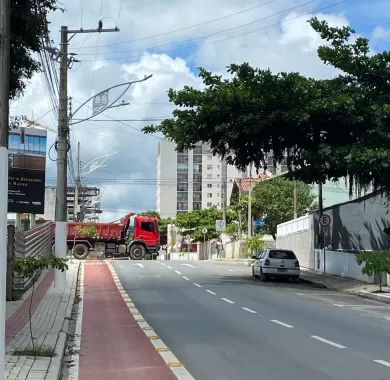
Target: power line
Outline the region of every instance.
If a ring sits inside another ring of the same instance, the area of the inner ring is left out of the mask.
[[[171,42],[153,46],[139,49],[132,49],[112,51],[111,50],[110,54],[126,52],[137,52],[145,50],[161,48],[161,47],[168,46],[174,44],[181,44],[190,42],[194,42],[199,40],[203,40],[212,36],[234,30],[243,28],[257,23],[276,16],[290,11],[307,5],[316,1],[317,0],[309,0],[304,3],[290,7],[255,20],[236,26],[209,33],[202,36],[176,41]],[[94,55],[90,53],[85,53],[83,54],[79,54],[84,56],[89,55]]]
[[[117,18],[116,22],[116,26],[118,25],[122,9],[123,0],[120,0],[120,4]]]
[[[282,25],[282,22],[278,22],[273,24],[260,28],[255,29],[251,31],[243,33],[233,36],[217,40],[207,41],[203,42],[203,46],[205,45],[214,44],[238,38],[261,31],[278,26]],[[351,1],[349,0],[343,0],[338,2],[337,2],[324,7],[318,8],[287,19],[284,19],[283,22],[288,22],[297,19],[315,12],[317,12]],[[188,46],[188,47],[167,49],[163,52],[167,53],[172,52],[194,51],[194,46]],[[117,60],[121,60],[129,58],[129,54],[125,56],[107,58],[103,58],[104,61]],[[144,54],[149,55],[155,54],[144,50],[147,48],[143,49],[139,49],[135,51],[129,51],[130,53],[139,51],[143,51],[143,55]],[[89,62],[94,60],[83,60],[83,62]]]

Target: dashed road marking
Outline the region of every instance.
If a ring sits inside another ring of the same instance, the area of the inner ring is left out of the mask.
[[[165,266],[165,263],[160,262],[161,265],[164,266]]]
[[[235,302],[229,299],[225,298],[221,298],[221,301],[222,299],[225,303],[226,302],[230,304],[234,304]]]
[[[346,346],[341,345],[337,343],[326,339],[321,337],[312,335],[311,337],[322,342],[337,348],[346,348]]]
[[[144,265],[140,263],[136,263],[138,264],[132,264],[135,266],[139,266],[140,268],[144,268]]]
[[[194,286],[195,284],[195,286],[200,288],[203,286],[197,283],[193,283]]]
[[[279,325],[289,328],[293,328],[293,326],[278,320],[269,320],[272,322]]]
[[[361,307],[370,306],[370,305],[354,304],[340,304],[334,303],[336,304],[332,304],[335,306],[340,307]]]
[[[186,266],[192,268],[197,268],[191,264],[181,264],[179,265]]]
[[[208,292],[210,294],[215,295],[216,293],[210,290],[206,290],[206,292]]]
[[[385,366],[390,367],[390,362],[389,362],[382,360],[375,360],[373,361],[379,364],[381,364]]]
[[[187,277],[185,276],[181,276],[184,277],[182,278],[188,281],[191,280]]]
[[[174,269],[170,266],[167,266],[168,269]]]
[[[243,307],[242,308],[242,309],[250,313],[254,314],[258,313],[256,311],[249,308]]]
[[[179,271],[175,271],[175,273],[177,273],[179,275],[183,274]]]

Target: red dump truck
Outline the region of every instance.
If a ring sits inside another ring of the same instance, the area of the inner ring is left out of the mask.
[[[118,222],[104,223],[69,222],[67,229],[67,240],[68,250],[72,250],[75,258],[80,259],[85,259],[88,255],[90,251],[95,250],[110,256],[121,255],[127,255],[134,260],[140,260],[144,258],[146,253],[152,254],[153,260],[157,258],[160,247],[160,236],[158,228],[158,219],[154,217],[133,214],[129,213]],[[82,232],[88,229],[93,231],[93,236]],[[85,227],[87,229],[79,228],[76,226]]]

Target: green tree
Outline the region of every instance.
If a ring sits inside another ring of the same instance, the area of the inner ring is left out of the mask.
[[[66,262],[67,259],[58,257],[54,255],[49,255],[47,256],[31,257],[27,257],[23,259],[16,260],[13,265],[13,269],[17,272],[21,274],[25,277],[30,277],[32,280],[32,289],[28,311],[29,315],[29,326],[31,342],[33,351],[35,351],[35,345],[32,328],[32,305],[35,287],[35,284],[39,274],[42,270],[52,268],[58,270],[64,271],[68,269],[68,266]]]
[[[156,219],[161,219],[159,212],[158,212],[154,210],[147,210],[147,211],[139,213],[137,214],[140,215],[154,217],[158,218]]]
[[[256,235],[247,238],[246,241],[248,248],[248,253],[251,257],[252,256],[256,254],[265,246],[265,242],[264,241],[260,235]]]
[[[232,64],[227,68],[231,77],[227,79],[202,69],[199,74],[205,88],[198,90],[187,86],[178,91],[168,90],[169,100],[178,107],[173,112],[173,118],[162,121],[160,125],[145,127],[145,133],[162,132],[167,138],[176,142],[179,150],[191,148],[198,142],[206,142],[210,144],[212,152],[226,157],[227,161],[242,169],[252,163],[257,168],[266,168],[265,155],[272,154],[275,162],[280,162],[287,151],[289,167],[293,177],[310,183],[346,177],[357,188],[372,185],[390,189],[390,135],[389,131],[390,99],[390,73],[388,69],[390,57],[388,52],[374,54],[368,50],[368,40],[359,38],[351,42],[353,30],[349,28],[332,28],[314,18],[310,23],[326,42],[327,46],[321,47],[318,52],[321,59],[342,71],[342,75],[330,80],[317,80],[305,77],[297,73],[284,73],[274,74],[270,71],[253,68],[246,63],[240,65]]]
[[[168,225],[170,224],[174,224],[174,220],[171,218],[161,218],[163,219],[159,219],[159,224],[158,222],[159,227],[160,237],[160,244],[162,245],[166,245],[167,243],[167,235]]]
[[[34,54],[40,52],[43,48],[44,42],[48,35],[48,27],[49,23],[47,19],[49,12],[57,9],[56,5],[56,0],[20,0],[16,1],[10,1],[10,77],[9,98],[12,99],[22,93],[26,86],[27,81],[32,78],[33,74],[41,69],[39,62],[35,59]]]
[[[386,273],[390,273],[390,251],[375,251],[373,252],[366,252],[360,253],[356,256],[356,260],[359,265],[363,264],[362,273],[370,276],[374,275],[379,277],[380,292],[382,292],[382,286],[381,273],[385,272]]]
[[[254,218],[261,218],[266,220],[266,226],[264,231],[272,235],[273,238],[276,239],[277,225],[287,221],[293,219],[293,191],[294,185],[292,180],[280,176],[259,183],[253,188],[252,199],[252,214]],[[296,181],[297,193],[297,217],[302,216],[315,208],[314,201],[315,197],[311,192],[310,186],[300,181]]]

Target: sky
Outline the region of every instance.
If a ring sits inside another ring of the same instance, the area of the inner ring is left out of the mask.
[[[92,96],[107,88],[121,83],[142,79],[146,75],[153,75],[146,82],[133,84],[122,98],[130,105],[110,109],[90,120],[71,126],[70,140],[72,157],[76,157],[77,142],[80,142],[80,156],[83,165],[101,156],[109,155],[103,167],[83,176],[83,185],[100,187],[102,194],[102,220],[115,220],[131,210],[136,212],[156,208],[157,146],[161,136],[143,134],[140,129],[144,126],[170,116],[173,109],[166,94],[169,88],[180,89],[186,85],[201,88],[202,84],[198,77],[199,66],[226,75],[226,65],[247,62],[254,66],[273,71],[293,71],[317,78],[328,78],[338,74],[333,68],[322,63],[315,52],[322,42],[306,21],[314,15],[336,26],[351,25],[357,34],[368,37],[373,51],[390,50],[390,0],[189,0],[185,1],[173,0],[68,0],[57,4],[65,9],[50,14],[50,36],[55,47],[59,47],[61,25],[67,25],[69,29],[96,28],[100,19],[104,28],[118,27],[121,31],[110,33],[77,34],[69,41],[69,52],[77,54],[78,62],[69,70],[68,95],[72,97],[73,111]],[[10,116],[26,115],[52,128],[57,129],[57,117],[51,106],[45,85],[43,74],[39,73],[32,78],[23,96],[11,103]],[[55,162],[47,157],[47,185],[55,186],[56,171]],[[91,115],[87,104],[78,114],[79,119]],[[55,142],[55,134],[48,131],[48,147]],[[110,98],[116,94],[109,92]],[[83,171],[88,172],[88,165]]]

